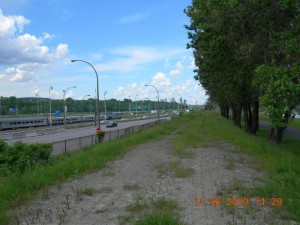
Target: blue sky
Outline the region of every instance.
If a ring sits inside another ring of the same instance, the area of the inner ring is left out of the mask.
[[[189,24],[189,20],[183,12],[184,8],[191,4],[191,0],[130,0],[126,1],[118,0],[84,0],[0,0],[0,96],[30,97],[34,96],[49,97],[49,87],[53,86],[51,97],[57,99],[62,99],[64,90],[73,86],[77,87],[69,90],[67,97],[79,99],[88,94],[95,97],[96,81],[96,74],[88,64],[81,62],[70,63],[71,59],[79,59],[87,61],[95,67],[99,76],[99,87],[100,99],[103,99],[103,92],[107,91],[106,98],[124,99],[129,97],[133,100],[142,100],[147,98],[155,101],[156,93],[155,88],[143,86],[147,84],[153,85],[159,90],[160,98],[168,99],[175,98],[178,102],[178,96],[171,93],[178,93],[191,104],[195,104],[194,96],[199,104],[203,104],[206,99],[205,92],[193,78],[194,61],[192,51],[186,49],[187,37],[187,31],[183,25]]]

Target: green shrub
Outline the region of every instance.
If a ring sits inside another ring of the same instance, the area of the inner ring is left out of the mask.
[[[105,131],[101,130],[99,131],[98,131],[96,135],[97,135],[97,142],[99,143],[103,141],[105,135]]]
[[[50,155],[52,151],[52,145],[43,143],[28,144],[20,142],[15,142],[12,146],[8,146],[3,140],[0,140],[0,175],[7,176],[11,173],[24,173],[26,170],[31,169],[38,165],[46,163],[49,159]]]

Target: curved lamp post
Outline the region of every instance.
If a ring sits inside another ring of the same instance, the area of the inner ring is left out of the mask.
[[[192,96],[188,96],[195,99],[196,103],[196,110],[197,108],[197,101],[196,97]]]
[[[63,90],[64,94],[63,94],[64,108],[64,129],[66,126],[66,110],[67,112],[66,108],[65,95],[69,89],[74,88],[76,88],[76,86],[71,86],[73,87],[70,87],[65,90]]]
[[[152,85],[148,84],[145,84],[145,86],[150,86],[154,88],[155,88],[156,91],[158,96],[157,112],[157,120],[159,123],[159,93],[156,87]]]
[[[136,101],[135,99],[136,103],[136,118],[137,118],[138,104],[138,99],[137,101],[138,95],[137,93],[136,97]]]
[[[182,96],[178,93],[171,93],[173,94],[177,94],[180,98],[182,101]],[[179,102],[178,104],[178,114],[179,112]],[[181,103],[181,108],[182,108],[182,104]],[[181,110],[182,110],[182,109],[181,109]]]
[[[53,86],[52,86],[50,87],[49,88],[49,107],[50,119],[49,123],[50,121],[50,126],[52,126],[52,117],[51,113],[52,115],[51,110],[51,90],[53,90]]]
[[[104,94],[104,111],[105,109],[104,116],[104,117],[105,122],[107,117],[106,112],[106,101],[105,97],[107,93],[107,91],[105,91]]]
[[[85,95],[82,99],[81,103],[82,105],[82,118],[83,116],[83,102],[84,98],[90,96],[90,93],[89,95]]]
[[[34,94],[36,95],[37,103],[37,114],[39,118],[39,107],[38,98],[38,94]]]
[[[96,108],[96,116],[95,120],[98,120],[98,126],[96,130],[100,130],[100,120],[99,105],[99,86],[98,75],[96,70],[89,62],[82,60],[71,60],[71,62],[75,62],[79,61],[89,64],[93,69],[96,75],[97,83],[97,93]]]

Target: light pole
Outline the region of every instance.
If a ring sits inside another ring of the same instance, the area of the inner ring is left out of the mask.
[[[131,117],[131,97],[129,95],[129,111]]]
[[[107,117],[106,112],[106,101],[105,97],[107,93],[107,91],[105,91],[104,94],[104,111],[105,109],[104,116],[104,117],[105,122]]]
[[[138,100],[137,102],[138,93],[136,96],[136,117],[137,119],[137,115],[138,105]]]
[[[38,98],[38,94],[36,94],[37,102],[37,114],[39,118],[39,109]]]
[[[188,96],[195,99],[196,103],[196,111],[197,109],[197,101],[196,97],[192,96]]]
[[[158,99],[158,101],[157,104],[158,102],[157,107],[157,120],[159,123],[159,93],[156,87],[152,85],[148,84],[145,84],[145,86],[150,86],[154,88],[155,88],[155,89],[157,93]]]
[[[83,120],[83,102],[84,98],[90,96],[90,94],[86,95],[82,98],[81,104],[82,102],[82,122]]]
[[[73,87],[70,87],[65,90],[63,90],[64,94],[63,94],[64,108],[64,129],[66,126],[66,113],[67,109],[66,108],[65,95],[69,89],[74,88],[76,88],[76,86],[71,86]]]
[[[53,90],[53,86],[52,86],[50,87],[49,88],[49,112],[50,116],[49,114],[50,118],[49,121],[50,119],[49,123],[51,127],[52,125],[52,120],[51,105],[51,90]]]
[[[178,93],[171,93],[173,94],[177,94],[180,98],[181,102],[182,100],[182,98],[180,94]],[[179,102],[178,104],[178,114],[179,112]],[[181,105],[181,111],[182,109],[182,103]]]
[[[71,62],[75,62],[79,61],[89,64],[93,69],[96,75],[97,83],[97,93],[96,108],[96,112],[97,116],[96,114],[97,119],[95,117],[95,122],[98,119],[98,126],[96,130],[100,130],[100,120],[99,105],[99,82],[98,75],[96,70],[89,62],[82,60],[71,60]]]

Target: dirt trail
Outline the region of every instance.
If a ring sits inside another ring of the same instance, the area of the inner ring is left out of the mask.
[[[171,136],[162,139],[139,145],[120,159],[110,163],[104,170],[80,177],[72,181],[66,182],[41,193],[39,198],[29,206],[16,212],[20,218],[20,224],[35,224],[112,225],[120,224],[123,218],[129,214],[125,207],[133,203],[139,198],[147,200],[163,197],[177,201],[180,207],[180,216],[186,224],[212,225],[219,224],[242,224],[267,224],[266,219],[269,206],[258,207],[252,202],[252,206],[238,207],[233,210],[226,210],[224,206],[210,206],[209,198],[217,198],[218,190],[225,191],[229,184],[233,185],[237,182],[250,186],[262,179],[263,175],[249,167],[249,158],[237,152],[231,144],[224,142],[219,142],[206,148],[196,148],[188,149],[194,153],[193,158],[181,159],[173,154]],[[170,162],[177,163],[194,170],[194,174],[185,178],[176,178],[170,167]],[[195,205],[194,197],[205,199],[206,205]],[[227,184],[220,188],[221,183]]]

